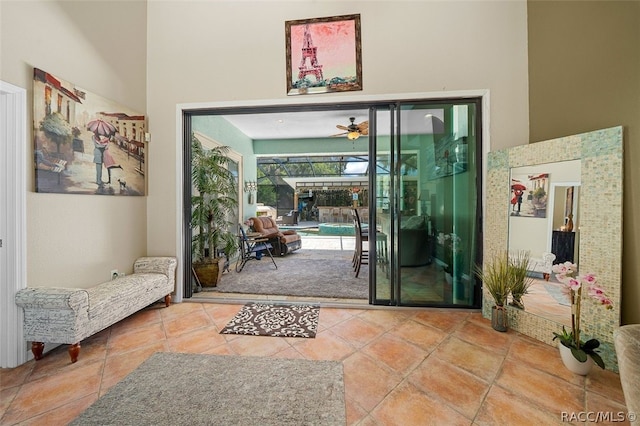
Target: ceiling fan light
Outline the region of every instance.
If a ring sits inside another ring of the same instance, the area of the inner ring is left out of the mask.
[[[347,134],[347,138],[350,140],[355,140],[359,138],[360,137],[360,133],[356,131],[351,131]]]

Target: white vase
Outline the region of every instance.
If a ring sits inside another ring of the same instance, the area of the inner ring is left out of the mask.
[[[587,359],[585,362],[581,362],[574,357],[571,351],[571,349],[565,346],[561,343],[558,344],[561,358],[565,366],[572,372],[583,376],[588,374],[592,367],[594,363],[591,357],[587,354]]]

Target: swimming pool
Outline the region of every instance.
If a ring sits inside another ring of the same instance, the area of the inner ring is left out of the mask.
[[[317,227],[311,228],[296,229],[296,227],[279,226],[280,230],[295,229],[297,233],[303,236],[354,236],[355,234],[353,224],[343,223],[320,223]]]

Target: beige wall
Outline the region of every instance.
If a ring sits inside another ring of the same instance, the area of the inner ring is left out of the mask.
[[[639,183],[640,144],[640,1],[563,2],[530,1],[528,5],[529,45],[529,67],[530,141],[540,141],[620,125],[624,126],[624,172],[622,317],[623,323],[640,323],[640,226],[637,212],[640,211]]]
[[[176,104],[198,102],[246,102],[250,100],[287,100],[293,103],[321,101],[330,98],[340,101],[345,96],[489,89],[491,105],[491,145],[496,148],[528,143],[528,131],[526,2],[401,2],[397,1],[283,2],[211,2],[153,1],[148,3],[148,109],[152,139],[151,181],[148,202],[148,249],[151,254],[176,250],[176,147],[180,142],[176,136]],[[339,15],[361,13],[362,27],[363,91],[286,98],[284,23],[287,20]]]
[[[625,125],[625,212],[623,292],[623,321],[640,323],[640,265],[637,261],[640,242],[639,225],[633,214],[640,206],[634,182],[639,182],[637,169],[630,166],[640,161],[640,118],[639,2],[444,2],[309,2],[95,1],[5,1],[0,1],[0,79],[31,90],[33,65],[143,113],[148,113],[152,141],[149,147],[149,197],[111,197],[39,194],[33,193],[33,173],[29,174],[28,215],[28,285],[56,285],[87,286],[102,280],[113,267],[129,272],[133,259],[142,254],[175,254],[176,204],[176,104],[190,102],[245,102],[249,100],[289,100],[285,95],[284,20],[357,13],[362,15],[364,90],[348,95],[369,95],[474,89],[490,89],[491,147],[497,149],[620,124]],[[293,102],[313,102],[313,96],[289,99]],[[319,99],[343,97],[338,95],[317,95]],[[527,41],[527,8],[529,33]]]
[[[4,1],[0,1],[0,79],[27,89],[29,135],[32,134],[32,92],[33,66],[42,69],[106,98],[111,99],[142,113],[146,113],[146,2],[102,2]],[[110,270],[115,268],[130,273],[135,257],[146,254],[146,197],[116,197],[81,195],[45,194],[34,192],[32,148],[29,148],[27,162],[28,177],[27,186],[27,278],[29,286],[56,286],[88,287],[108,279]]]

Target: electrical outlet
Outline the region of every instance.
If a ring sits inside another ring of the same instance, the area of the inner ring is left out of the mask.
[[[118,277],[124,277],[126,275],[125,272],[118,272]]]
[[[110,277],[111,280],[118,278],[119,274],[117,269],[113,269],[115,270],[111,270]]]

